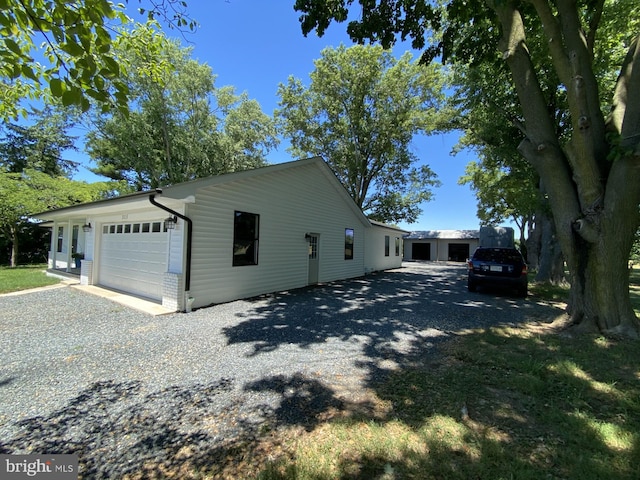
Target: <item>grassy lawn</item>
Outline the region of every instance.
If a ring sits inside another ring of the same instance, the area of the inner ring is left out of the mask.
[[[197,478],[259,478],[264,480],[303,479],[527,479],[640,479],[640,350],[636,341],[606,338],[598,335],[574,337],[561,332],[561,321],[533,323],[516,328],[504,327],[465,332],[441,345],[438,355],[426,351],[422,361],[396,371],[384,383],[373,388],[369,401],[361,408],[346,408],[311,429],[300,428],[270,433],[271,439],[246,448],[238,458],[197,474]],[[567,289],[532,286],[530,301],[558,301],[566,296]],[[640,305],[640,289],[633,287],[636,305]],[[640,281],[640,273],[632,279]]]
[[[46,265],[37,265],[21,266],[14,268],[4,267],[0,267],[0,294],[23,290],[38,287],[55,284],[60,282],[60,280],[52,277],[47,277],[44,272]]]
[[[636,342],[611,340],[596,336],[573,338],[557,334],[549,325],[532,325],[526,328],[496,328],[468,333],[446,344],[438,362],[397,372],[375,392],[383,408],[375,415],[338,418],[293,441],[292,450],[283,458],[268,464],[261,472],[262,479],[377,478],[466,479],[558,479],[640,479],[640,353]]]

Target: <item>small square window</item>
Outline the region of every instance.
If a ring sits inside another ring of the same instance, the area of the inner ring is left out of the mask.
[[[124,227],[124,233],[131,233],[131,224],[126,224]]]
[[[109,228],[109,233],[114,234],[116,230],[116,226],[114,225],[110,225]]]
[[[140,231],[140,224],[133,224],[133,233],[139,233]]]
[[[161,222],[153,222],[152,227],[152,232],[157,233],[157,232],[161,232]]]
[[[142,232],[144,233],[148,233],[150,230],[150,223],[143,223],[142,226]]]
[[[120,224],[116,226],[116,233],[123,233],[123,226],[124,225]]]
[[[103,234],[107,234],[109,233],[109,229],[108,225],[103,225],[102,232]]]

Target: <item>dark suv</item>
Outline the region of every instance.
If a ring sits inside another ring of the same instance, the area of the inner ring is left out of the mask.
[[[519,296],[526,297],[528,290],[527,267],[523,257],[519,251],[514,248],[492,247],[478,247],[468,262],[468,291],[476,291],[477,286],[494,286],[511,287],[516,289]]]

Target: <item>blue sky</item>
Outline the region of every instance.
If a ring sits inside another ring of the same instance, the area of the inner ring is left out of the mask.
[[[313,61],[320,57],[321,50],[325,47],[352,44],[346,33],[346,24],[332,24],[321,39],[311,32],[306,38],[302,35],[298,19],[299,13],[293,10],[294,0],[187,0],[189,16],[201,24],[195,33],[166,30],[168,36],[181,39],[184,45],[193,47],[193,58],[210,66],[217,77],[216,82],[217,87],[228,85],[236,87],[237,93],[246,91],[249,97],[257,100],[265,113],[272,114],[278,103],[277,88],[292,75],[307,83],[314,68]],[[476,216],[476,200],[469,187],[456,184],[463,172],[466,164],[475,158],[471,153],[464,152],[454,156],[449,155],[458,138],[455,133],[416,138],[412,147],[417,156],[434,170],[443,184],[434,190],[434,200],[423,205],[423,212],[416,223],[399,225],[409,230],[456,229],[478,229],[480,224]],[[269,163],[279,163],[292,160],[284,142],[268,156]],[[407,45],[397,45],[393,52],[398,56],[411,47]],[[144,6],[147,1],[130,0],[130,7]],[[131,17],[140,21],[145,20],[131,8]],[[79,178],[98,179],[84,173]],[[413,52],[416,59],[420,52]]]

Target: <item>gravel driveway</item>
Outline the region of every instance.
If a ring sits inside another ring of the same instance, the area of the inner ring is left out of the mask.
[[[390,370],[409,365],[417,354],[464,329],[543,318],[559,313],[551,307],[505,295],[466,292],[464,264],[406,264],[403,268],[356,279],[199,309],[191,313],[153,317],[68,287],[11,297],[0,297],[0,453],[78,453],[85,478],[114,478],[144,470],[159,472],[174,459],[187,457],[194,468],[211,463],[220,455],[279,426],[296,425],[312,428],[327,411],[355,400]]]

